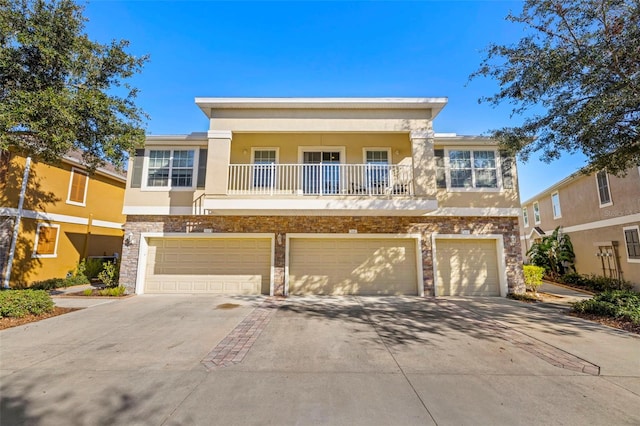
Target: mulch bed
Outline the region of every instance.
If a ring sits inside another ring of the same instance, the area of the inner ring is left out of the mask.
[[[640,334],[640,324],[633,324],[632,322],[628,321],[619,320],[607,317],[604,317],[596,315],[571,312],[570,315],[581,318],[600,323],[601,324],[636,334]]]
[[[71,296],[76,297],[80,296],[89,297],[97,297],[106,298],[111,297],[116,298],[120,298],[129,296],[130,295],[114,296],[104,296],[100,294],[101,289],[92,289],[92,290],[91,294],[87,294],[83,291],[76,292],[70,293],[65,294],[65,296]]]
[[[598,315],[578,313],[571,311],[569,315],[595,322],[614,328],[637,334],[640,334],[640,324],[634,324],[629,321],[619,320],[607,317],[598,316]],[[561,297],[542,292],[538,292],[539,300],[527,299],[514,299],[524,303],[535,303],[552,301],[556,299],[561,299]],[[530,295],[530,292],[526,293]]]
[[[42,320],[48,318],[53,317],[64,314],[81,309],[81,308],[54,307],[53,311],[48,313],[44,313],[40,315],[28,315],[22,318],[4,317],[0,318],[0,330],[18,326]]]

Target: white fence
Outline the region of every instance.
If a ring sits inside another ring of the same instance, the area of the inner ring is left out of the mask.
[[[337,195],[406,196],[413,195],[412,166],[404,165],[366,164],[237,164],[229,166],[229,174],[228,195],[320,195],[333,196]]]

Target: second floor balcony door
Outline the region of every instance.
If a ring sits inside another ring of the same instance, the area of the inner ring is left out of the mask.
[[[303,189],[305,194],[336,194],[340,192],[340,152],[326,151],[311,151],[303,153]]]

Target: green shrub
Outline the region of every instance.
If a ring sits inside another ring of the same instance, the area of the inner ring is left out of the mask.
[[[83,295],[86,296],[91,296],[93,293],[93,289],[89,288],[91,289],[86,289],[83,291]]]
[[[540,299],[534,295],[529,293],[518,294],[514,293],[511,293],[507,295],[508,298],[521,301],[528,302],[536,302],[540,301]]]
[[[65,279],[64,282],[64,287],[68,287],[72,286],[88,284],[90,283],[89,279],[86,276],[82,275],[83,276],[77,275],[79,276],[73,276]]]
[[[597,292],[601,292],[613,290],[630,290],[632,287],[630,283],[626,281],[610,278],[599,276],[592,275],[588,277],[589,286],[593,291]]]
[[[613,290],[629,290],[633,287],[629,282],[622,280],[607,277],[592,275],[582,275],[575,273],[565,274],[558,279],[559,282],[584,288],[594,292],[601,292]]]
[[[574,312],[592,314],[630,321],[636,324],[640,324],[640,293],[628,290],[609,290],[595,296],[591,299],[579,302],[573,305]]]
[[[74,276],[82,275],[86,276],[85,272],[86,270],[86,264],[85,260],[81,260],[76,267],[75,273],[70,272],[68,275],[69,276],[76,275]]]
[[[524,278],[526,287],[535,293],[537,293],[537,289],[542,285],[542,279],[546,270],[543,267],[531,265],[523,265]]]
[[[551,235],[543,236],[541,240],[533,244],[526,254],[533,265],[545,268],[545,273],[554,279],[571,271],[576,269],[574,268],[575,256],[572,243],[568,234],[563,234],[558,226]]]
[[[562,283],[584,287],[586,286],[585,278],[581,275],[577,273],[573,272],[560,276],[558,279],[559,282]]]
[[[84,266],[84,275],[90,280],[98,277],[99,273],[103,270],[103,263],[101,259],[91,258],[83,260]]]
[[[103,270],[98,274],[98,278],[105,286],[109,288],[113,287],[117,287],[119,283],[119,262],[108,262],[103,265]]]
[[[28,289],[26,290],[12,290],[0,291],[0,317],[14,317],[19,318],[31,314],[38,315],[46,312],[50,312],[54,309],[54,304],[51,298],[45,290],[34,290]]]
[[[64,287],[65,279],[61,278],[53,278],[45,280],[34,282],[30,287],[31,289],[38,290],[49,290],[57,288]]]
[[[66,278],[54,278],[42,281],[34,282],[30,287],[31,289],[38,290],[52,290],[52,289],[69,287],[78,285],[89,284],[90,282],[86,276],[82,275],[77,275]]]
[[[117,297],[122,296],[125,294],[126,288],[123,286],[118,286],[114,287],[106,288],[99,292],[101,296],[110,296]]]

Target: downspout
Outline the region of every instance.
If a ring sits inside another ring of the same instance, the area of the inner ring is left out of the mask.
[[[21,219],[22,218],[24,201],[31,164],[31,157],[27,157],[25,167],[19,200],[18,209],[15,219],[14,227],[9,254],[8,262],[3,283],[3,289],[10,289],[10,279],[12,267]]]
[[[92,230],[93,213],[88,216],[87,232],[85,236],[85,240],[81,259],[78,260],[81,261],[84,259],[87,259],[88,255],[89,248]]]

